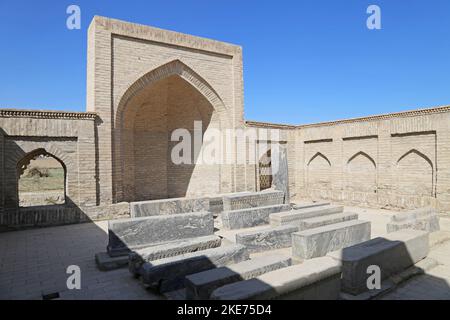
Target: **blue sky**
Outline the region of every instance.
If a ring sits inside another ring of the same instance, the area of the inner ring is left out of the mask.
[[[245,119],[252,120],[297,124],[316,122],[450,104],[450,0],[327,0],[280,1],[232,0],[223,1],[201,0],[168,1],[44,0],[36,1],[0,0],[0,107],[85,111],[86,89],[86,38],[88,25],[94,15],[101,15],[243,45],[244,65]],[[82,17],[81,30],[67,30],[66,25],[66,8],[71,4],[80,5]],[[366,26],[367,8],[371,3],[381,6],[382,30],[368,30]]]

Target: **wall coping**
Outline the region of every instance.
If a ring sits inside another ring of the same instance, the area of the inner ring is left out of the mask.
[[[165,44],[189,48],[207,52],[230,56],[241,55],[242,53],[242,47],[238,45],[183,33],[159,28],[142,24],[135,23],[107,17],[95,15],[92,20],[89,29],[97,27],[97,26],[109,32],[113,35],[123,36],[138,39],[152,41]]]
[[[249,120],[245,121],[246,125],[252,127],[276,128],[283,129],[290,129],[316,127],[367,121],[384,120],[394,118],[410,117],[417,116],[450,112],[450,105],[443,106],[406,111],[384,114],[354,118],[323,122],[310,124],[296,125],[291,125],[254,121]],[[0,109],[0,117],[7,118],[11,117],[47,119],[63,119],[86,120],[94,120],[97,118],[97,114],[93,112],[77,112],[59,111],[43,110],[9,109]]]
[[[288,125],[271,123],[267,122],[249,121],[245,122],[247,126],[254,127],[274,128],[283,129],[309,128],[312,127],[328,126],[332,125],[352,123],[369,121],[384,120],[395,118],[400,118],[418,116],[436,114],[450,112],[450,105],[445,105],[447,106],[442,106],[412,110],[377,115],[362,117],[353,118],[331,121],[310,124],[296,125]]]
[[[0,109],[0,118],[26,118],[49,119],[60,119],[83,120],[94,120],[97,118],[97,114],[92,112],[79,112],[57,111],[45,110],[9,109]]]

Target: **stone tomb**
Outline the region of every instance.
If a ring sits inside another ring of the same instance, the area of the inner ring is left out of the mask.
[[[300,226],[302,220],[331,214],[339,213],[343,212],[344,207],[340,205],[323,205],[319,203],[319,204],[315,206],[311,205],[307,205],[307,207],[303,207],[293,210],[286,212],[275,213],[270,216],[270,224],[273,226],[278,226],[288,224],[294,224]]]
[[[229,230],[235,229],[248,228],[266,224],[269,224],[269,218],[271,214],[290,210],[290,206],[285,204],[275,205],[259,207],[242,209],[221,212],[222,225],[224,229]]]
[[[402,271],[428,256],[429,248],[429,240],[427,231],[410,230],[402,230],[391,233],[383,237],[379,237],[333,252],[327,255],[342,264],[342,291],[354,295],[360,294],[368,290],[367,285],[367,278],[371,275],[367,273],[368,266],[375,265],[380,267],[381,275],[381,281]]]
[[[132,218],[137,217],[141,217],[159,215],[164,215],[181,213],[209,211],[210,207],[210,200],[207,198],[169,198],[171,199],[152,200],[148,201],[130,202],[130,214]]]
[[[218,300],[256,300],[279,299],[306,300],[335,300],[339,298],[340,288],[341,268],[339,263],[333,259],[328,257],[320,257],[322,258],[311,259],[300,264],[269,272],[255,278],[226,285],[214,290],[211,295],[211,299]]]
[[[179,240],[136,250],[130,253],[126,259],[130,272],[137,277],[139,270],[143,263],[188,253],[219,247],[221,244],[221,237],[214,235],[206,236]]]
[[[186,299],[209,299],[211,294],[215,289],[227,284],[239,281],[253,278],[265,273],[290,266],[291,264],[291,258],[283,255],[272,255],[268,256],[263,256],[224,267],[216,268],[187,276],[185,280],[186,290]]]
[[[437,211],[431,207],[425,207],[396,214],[391,217],[391,221],[387,225],[387,232],[392,232],[397,231],[403,229],[410,229],[421,230],[429,232],[440,231],[439,218]]]
[[[280,226],[274,227],[269,227],[262,229],[255,230],[243,232],[236,234],[236,243],[244,245],[247,249],[251,253],[271,250],[290,247],[292,246],[292,233],[298,231],[298,227],[294,225],[284,225]]]
[[[284,204],[284,192],[276,190],[269,189],[264,191],[256,192],[252,192],[239,194],[235,194],[227,195],[223,197],[223,210],[226,211],[238,210],[243,209]]]
[[[320,227],[292,233],[292,248],[293,260],[299,261],[324,256],[329,252],[350,246],[369,240],[371,233],[371,225],[369,221],[352,220],[328,225]]]
[[[191,213],[164,215],[135,218],[112,220],[109,221],[108,226],[109,244],[108,242],[107,250],[110,256],[114,256],[127,254],[132,250],[138,249],[146,246],[160,244],[166,242],[183,239],[212,235],[214,231],[214,225],[213,214],[209,212],[198,212]]]
[[[161,293],[176,290],[184,287],[184,280],[185,276],[195,273],[244,261],[249,259],[249,254],[245,247],[241,245],[230,245],[176,256],[144,263],[139,269],[138,273],[141,277],[144,284],[149,286]]]

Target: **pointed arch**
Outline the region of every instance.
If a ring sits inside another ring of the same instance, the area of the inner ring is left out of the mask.
[[[166,160],[170,155],[168,151],[174,143],[169,138],[172,131],[179,128],[194,130],[195,121],[202,121],[202,135],[210,124],[219,129],[231,128],[232,120],[228,113],[224,103],[218,94],[206,80],[184,63],[177,59],[164,64],[143,75],[129,87],[121,97],[116,110],[114,121],[112,155],[113,159],[112,192],[114,202],[127,201],[134,201],[185,196],[203,192],[209,192],[213,188],[219,192],[221,187],[217,182],[222,174],[223,166],[218,166],[210,169],[211,174],[217,175],[217,179],[211,180],[210,188],[196,186],[201,184],[200,177],[201,167],[195,165],[196,158],[191,163],[181,166]],[[153,178],[166,182],[158,184],[151,184]],[[158,167],[164,167],[164,170],[157,170]],[[160,97],[165,97],[160,101],[156,99]],[[127,166],[127,162],[136,164]],[[178,112],[169,112],[174,110]]]
[[[122,96],[119,102],[116,113],[115,122],[115,127],[120,127],[120,122],[123,120],[121,116],[129,101],[140,92],[148,86],[156,82],[175,75],[180,77],[201,93],[211,104],[215,110],[221,114],[226,114],[227,112],[224,103],[218,94],[206,80],[181,61],[177,59],[162,65],[143,75],[131,85]],[[228,117],[225,117],[224,121],[228,121]]]
[[[320,152],[318,152],[308,161],[307,165],[309,166],[313,160],[314,160],[318,157],[321,158],[327,162],[330,167],[331,167],[331,163],[327,157]]]
[[[360,151],[356,153],[351,157],[349,159],[347,162],[347,165],[349,165],[353,160],[359,156],[361,156],[367,158],[373,165],[375,169],[377,167],[376,164],[376,163],[373,158],[366,153],[362,151]]]
[[[17,172],[16,179],[16,193],[18,205],[19,206],[21,201],[20,197],[19,186],[19,181],[32,160],[34,160],[40,156],[50,157],[56,160],[60,165],[63,170],[63,191],[62,196],[63,194],[64,203],[68,202],[67,201],[67,168],[66,163],[62,159],[51,152],[47,151],[46,148],[38,148],[24,154],[16,163],[16,168]],[[55,147],[55,151],[59,151]]]
[[[397,192],[410,195],[431,196],[435,197],[435,171],[432,160],[423,153],[415,149],[411,149],[398,158],[396,165],[396,172],[397,176],[396,183]]]
[[[434,167],[432,161],[424,154],[416,149],[411,149],[400,157],[397,161],[397,166],[400,162],[400,161],[407,157],[407,156],[411,154],[415,154],[422,158],[429,164],[433,171]]]

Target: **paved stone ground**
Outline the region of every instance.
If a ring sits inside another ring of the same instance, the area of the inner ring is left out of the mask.
[[[0,299],[42,299],[42,295],[58,292],[61,299],[164,299],[147,290],[135,279],[131,276],[127,269],[122,269],[106,272],[99,271],[96,267],[94,257],[95,252],[105,251],[107,240],[107,221],[101,222],[28,230],[4,233],[0,233]],[[415,277],[384,297],[384,299],[450,299],[450,242],[446,242],[433,248],[429,256],[438,261],[440,265],[430,270],[424,275]],[[344,210],[358,213],[361,220],[368,220],[372,222],[372,238],[385,233],[387,221],[394,211],[351,207],[346,207]],[[78,265],[81,269],[81,290],[68,290],[66,284],[67,277],[66,268],[70,265]],[[441,229],[450,231],[450,219],[441,219]],[[224,232],[228,239],[232,239],[235,232]],[[288,253],[289,249],[281,249],[279,253]]]
[[[122,269],[106,272],[99,271],[95,266],[94,256],[96,252],[105,251],[107,240],[107,221],[63,226],[4,233],[0,233],[0,299],[42,299],[42,295],[58,292],[61,299],[161,299],[143,288],[139,282],[131,276],[127,269]],[[81,269],[81,290],[67,290],[66,281],[70,274],[66,274],[66,270],[69,265],[78,265]]]

